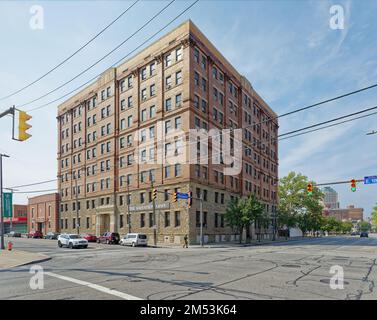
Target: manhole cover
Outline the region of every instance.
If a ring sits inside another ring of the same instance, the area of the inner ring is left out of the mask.
[[[330,284],[330,279],[326,278],[327,279],[321,279],[320,281],[321,283]],[[350,283],[346,281],[343,281],[344,286],[345,285],[347,285]]]
[[[285,265],[281,265],[282,267],[293,268],[301,268],[301,266],[300,265],[286,264]]]

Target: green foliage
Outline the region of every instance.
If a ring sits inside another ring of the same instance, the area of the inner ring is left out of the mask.
[[[361,232],[368,232],[371,228],[371,226],[369,222],[365,221],[360,221],[358,224],[359,228]]]
[[[377,205],[373,207],[373,211],[371,213],[372,221],[375,226],[377,226]]]
[[[323,208],[321,201],[323,198],[323,194],[319,188],[315,187],[315,182],[313,188],[313,193],[309,196],[306,189],[309,182],[308,178],[300,173],[290,172],[287,176],[280,179],[279,182],[279,196],[278,217],[277,219],[279,227],[285,226],[288,227],[299,227],[304,232],[311,230],[315,231],[320,229],[323,222],[322,212]]]
[[[229,203],[225,215],[225,219],[228,225],[241,235],[244,228],[248,230],[251,224],[257,222],[264,225],[264,226],[268,225],[269,218],[267,214],[264,210],[263,206],[256,198],[254,194],[252,194],[247,198],[235,199]],[[241,236],[240,239],[241,242]]]

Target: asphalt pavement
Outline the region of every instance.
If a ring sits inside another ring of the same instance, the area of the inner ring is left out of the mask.
[[[39,253],[49,256],[51,260],[32,265],[0,270],[0,299],[97,299],[101,300],[114,299],[196,299],[321,299],[342,300],[377,299],[377,292],[374,287],[377,277],[376,265],[377,251],[377,237],[372,234],[370,238],[348,237],[343,236],[306,239],[267,245],[242,247],[228,244],[214,246],[210,248],[142,248],[122,247],[117,245],[91,244],[88,249],[78,249],[58,248],[55,240],[29,239],[14,239],[15,249]],[[334,275],[341,279],[342,272],[344,276],[343,289],[339,287],[340,281],[335,281],[336,288],[330,286]],[[38,284],[36,289],[35,268],[44,272],[38,274]]]

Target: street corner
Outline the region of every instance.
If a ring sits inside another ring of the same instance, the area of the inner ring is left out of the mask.
[[[35,253],[17,250],[0,250],[0,269],[7,269],[25,265],[33,263],[38,263],[46,261],[52,258],[44,254],[39,253]]]

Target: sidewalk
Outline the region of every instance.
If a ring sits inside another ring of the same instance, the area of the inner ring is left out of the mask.
[[[10,251],[6,250],[0,250],[0,270],[3,269],[7,269],[32,263],[36,263],[45,261],[50,259],[49,257],[43,254],[23,251],[15,250]]]
[[[195,244],[189,245],[189,248],[212,248],[231,247],[247,247],[252,246],[271,245],[289,242],[300,240],[310,239],[312,237],[295,237],[286,239],[282,237],[283,238],[276,239],[275,241],[269,240],[251,240],[253,241],[247,243],[231,242],[220,242],[210,243],[205,244],[201,247],[200,244]],[[160,244],[162,243],[156,245],[157,248],[175,248],[182,247],[182,245],[174,244],[175,243],[169,244]],[[153,247],[155,246],[150,246]]]

